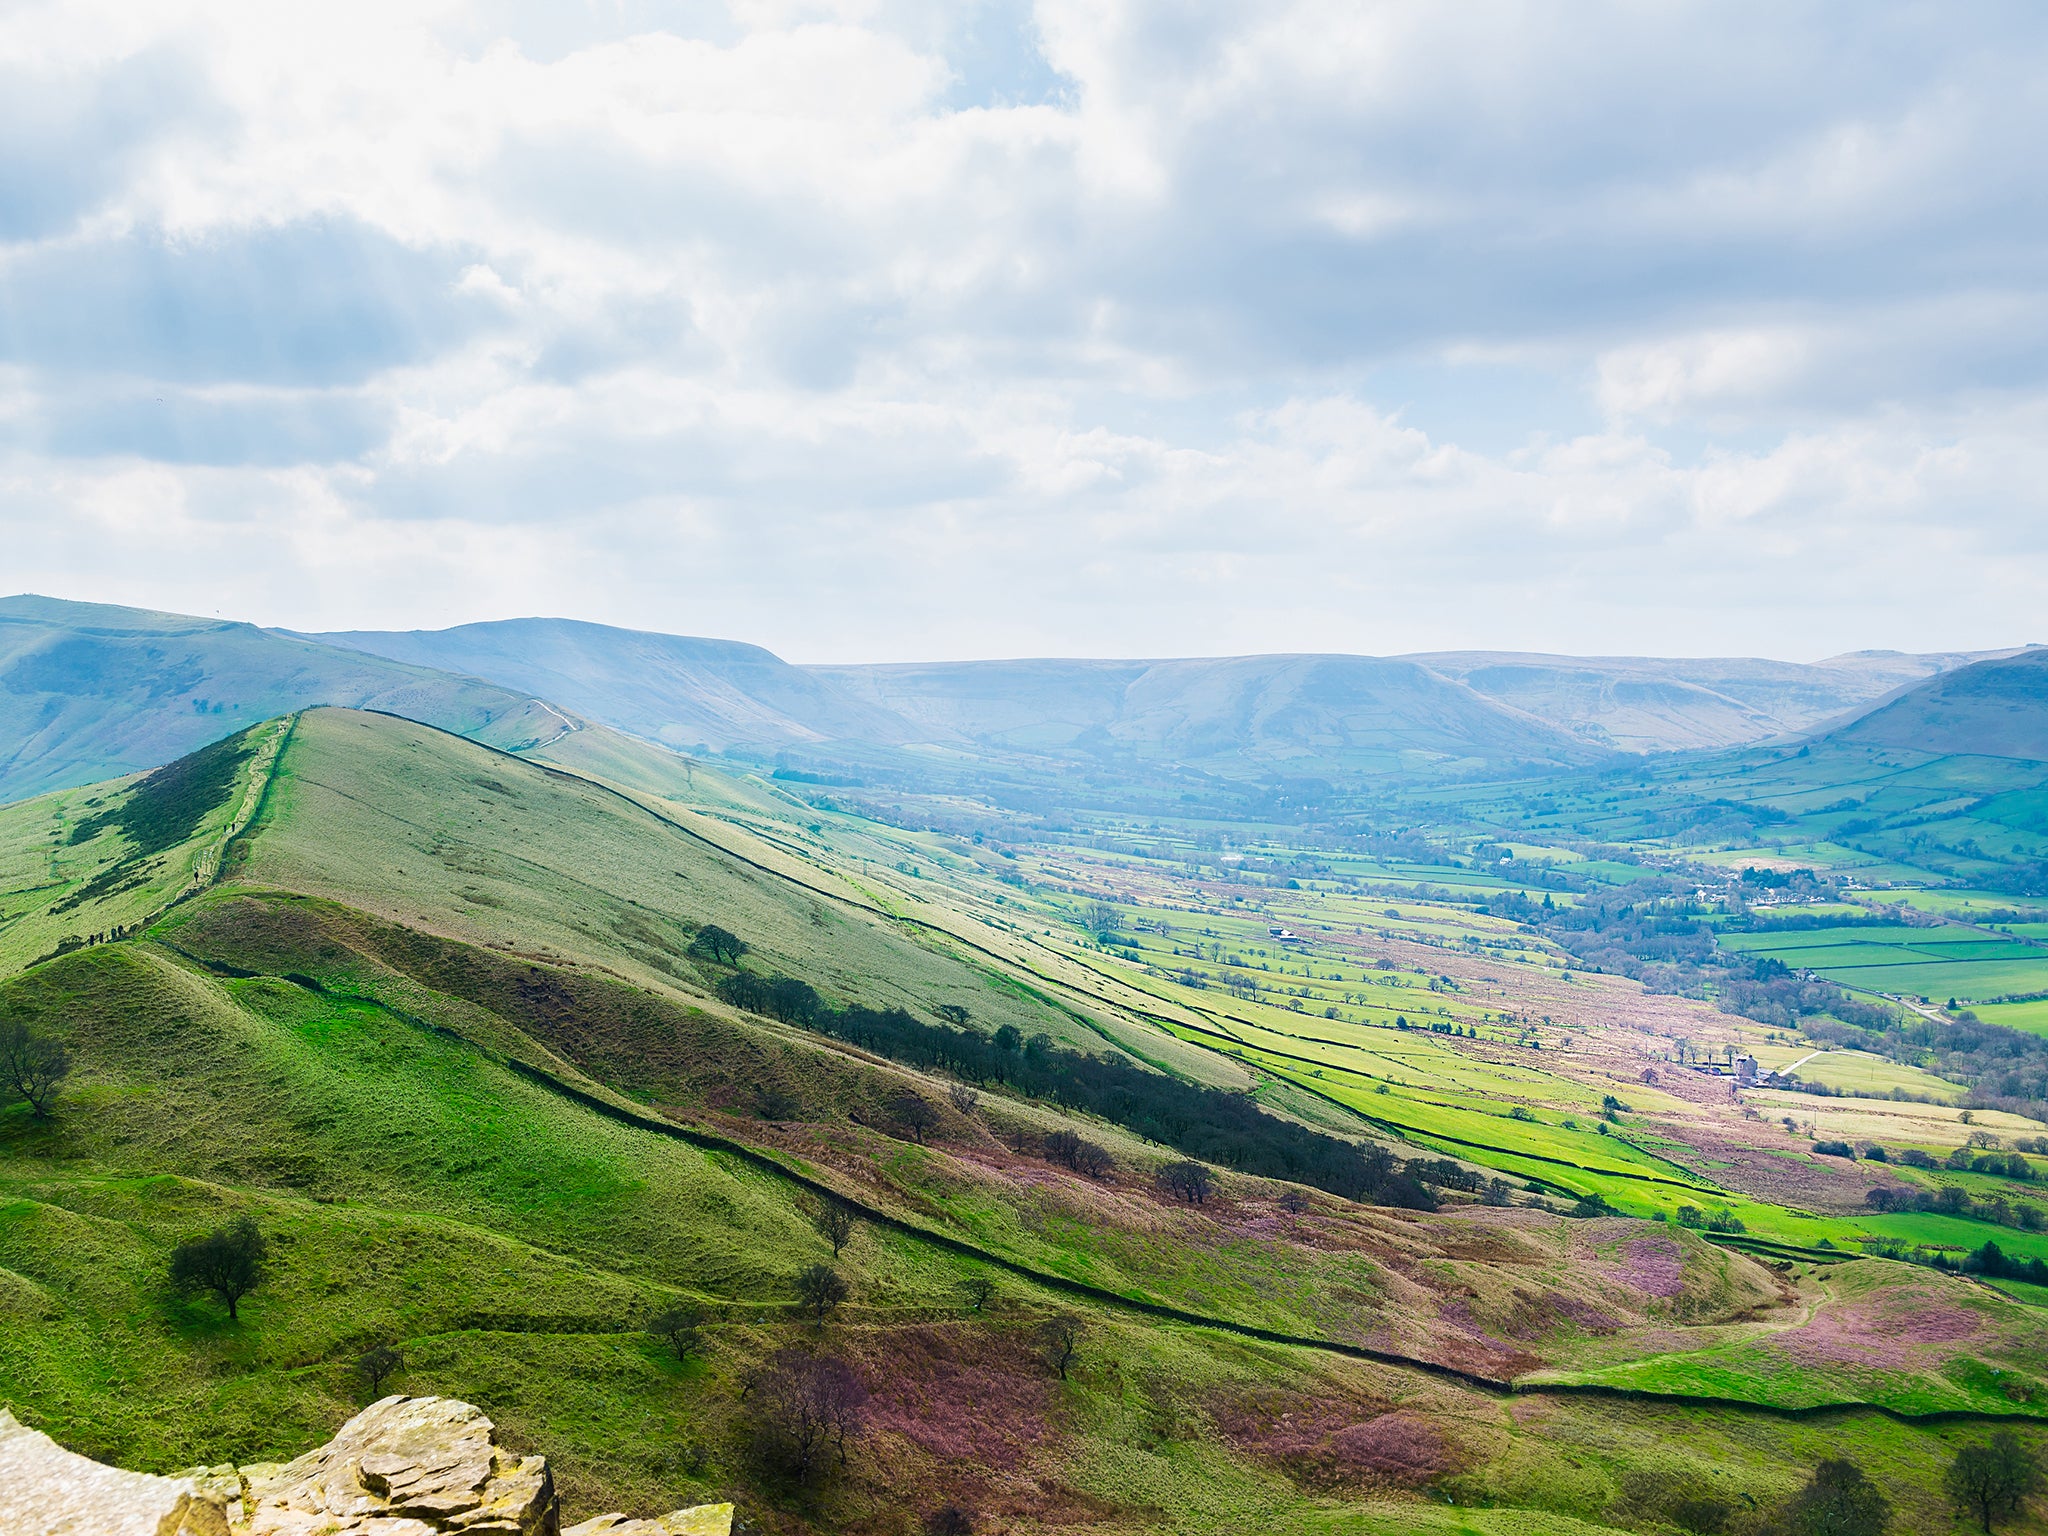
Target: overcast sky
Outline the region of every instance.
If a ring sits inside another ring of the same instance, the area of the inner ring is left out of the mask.
[[[1850,649],[1984,647],[2048,638],[2048,10],[2035,3],[1327,3],[1086,0],[817,3],[223,4],[0,3],[0,587],[311,627],[424,627],[541,612],[763,643],[794,660],[1480,647],[1811,658]]]

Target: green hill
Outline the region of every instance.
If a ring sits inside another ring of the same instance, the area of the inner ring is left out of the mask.
[[[1889,702],[1833,732],[1832,739],[1848,744],[2048,763],[2048,649],[2033,649],[2014,656],[1979,662],[1905,689]]]
[[[571,723],[560,712],[496,685],[349,652],[237,623],[29,596],[0,599],[0,802],[154,768],[214,739],[293,710],[326,703],[388,710],[508,747],[545,740]]]
[[[41,962],[20,943],[1,967],[0,1018],[62,1039],[77,1063],[52,1119],[0,1107],[0,1403],[90,1455],[163,1471],[202,1460],[282,1458],[326,1437],[362,1397],[349,1362],[377,1342],[403,1351],[399,1388],[480,1402],[514,1445],[548,1450],[573,1517],[602,1506],[649,1510],[733,1494],[761,1529],[900,1532],[952,1502],[998,1531],[1647,1531],[1710,1494],[1775,1501],[1824,1454],[1851,1453],[1922,1523],[1933,1520],[1943,1434],[1864,1413],[1759,1421],[1740,1408],[1488,1386],[1537,1373],[1626,1374],[1740,1394],[1740,1378],[1684,1362],[1749,1358],[1833,1305],[1823,1280],[1771,1271],[1683,1230],[1454,1201],[1436,1214],[1363,1205],[1222,1168],[1204,1205],[1177,1203],[1153,1179],[1174,1151],[991,1082],[966,1086],[719,1001],[730,967],[690,953],[707,922],[746,938],[750,974],[806,976],[836,1006],[967,1009],[974,1029],[1019,1032],[1225,1084],[1246,1074],[1106,1000],[1084,997],[922,919],[821,854],[756,838],[737,786],[710,797],[703,819],[395,717],[321,709],[238,737],[145,779],[0,808],[7,927],[76,920],[89,942]],[[755,1456],[756,1372],[785,1346],[843,1358],[871,1396],[845,1466],[806,1488],[777,1479]],[[1979,1405],[2047,1371],[2020,1308],[1938,1281],[1984,1315],[1971,1349],[2003,1370],[1863,1372],[1843,1397],[1824,1372],[1791,1365],[1761,1383],[1773,1402]],[[236,1321],[166,1284],[171,1246],[245,1214],[269,1237],[272,1269]],[[826,1321],[798,1315],[795,1274],[835,1256],[810,1219],[827,1195],[864,1213],[837,1264],[852,1294]],[[707,1309],[702,1352],[680,1362],[640,1324],[680,1300]],[[1055,1130],[1097,1142],[1111,1166],[1089,1178],[1042,1155]],[[55,913],[109,870],[156,861],[151,885],[104,891]],[[1080,1353],[1063,1375],[1044,1348],[1047,1320],[1078,1319]],[[997,1289],[978,1311],[959,1286],[979,1274]],[[916,1129],[900,1107],[910,1093],[932,1110]]]

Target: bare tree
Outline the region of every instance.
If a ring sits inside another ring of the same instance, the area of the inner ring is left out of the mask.
[[[1043,1145],[1044,1155],[1047,1160],[1073,1167],[1081,1139],[1076,1132],[1068,1130],[1058,1130],[1045,1135]]]
[[[1055,1369],[1063,1380],[1077,1357],[1083,1326],[1081,1319],[1075,1315],[1062,1313],[1047,1319],[1039,1328],[1039,1339],[1048,1363]]]
[[[1104,1147],[1086,1140],[1080,1140],[1075,1148],[1072,1165],[1076,1171],[1091,1179],[1103,1179],[1115,1169],[1115,1159]]]
[[[355,1363],[355,1370],[367,1387],[371,1399],[375,1400],[380,1396],[382,1384],[388,1376],[403,1368],[403,1358],[397,1350],[387,1345],[380,1344],[361,1355]]]
[[[800,1271],[796,1278],[795,1287],[802,1306],[822,1322],[825,1316],[846,1300],[850,1293],[847,1283],[837,1270],[826,1264],[813,1264]]]
[[[806,1480],[820,1471],[833,1451],[842,1467],[847,1462],[847,1442],[858,1434],[864,1421],[869,1392],[847,1362],[832,1356],[815,1356],[794,1348],[777,1351],[753,1377],[747,1390],[753,1406],[756,1453],[766,1465],[798,1480]]]
[[[666,1341],[680,1362],[701,1348],[705,1309],[694,1303],[685,1303],[667,1308],[651,1317],[645,1325],[646,1333]]]
[[[850,1207],[837,1200],[827,1200],[813,1215],[813,1225],[821,1236],[832,1245],[834,1259],[838,1257],[857,1228],[858,1218]]]
[[[916,1092],[906,1090],[890,1101],[890,1113],[912,1136],[915,1141],[922,1145],[927,1133],[939,1124],[939,1113],[929,1101]]]
[[[1290,1187],[1282,1191],[1278,1202],[1282,1210],[1292,1216],[1299,1216],[1311,1208],[1311,1202],[1304,1192],[1298,1188]]]
[[[961,1282],[959,1288],[971,1311],[978,1314],[984,1311],[996,1294],[997,1287],[990,1277],[979,1273],[968,1277]]]
[[[939,1004],[934,1007],[933,1011],[939,1018],[957,1027],[965,1028],[971,1019],[970,1011],[965,1006],[957,1004]]]
[[[71,1069],[69,1053],[61,1043],[35,1033],[21,1022],[0,1024],[0,1087],[27,1101],[35,1118],[48,1118],[60,1085]]]
[[[1188,1203],[1204,1204],[1212,1188],[1212,1177],[1207,1167],[1200,1162],[1186,1160],[1168,1165],[1159,1172],[1158,1181],[1163,1189]]]
[[[979,1104],[980,1093],[971,1086],[956,1083],[949,1087],[949,1098],[954,1108],[963,1116],[971,1115]]]
[[[261,1283],[267,1267],[268,1245],[250,1218],[246,1216],[204,1237],[193,1239],[175,1246],[171,1257],[170,1276],[174,1288],[187,1293],[209,1291],[226,1303],[231,1321],[238,1320],[238,1301]]]

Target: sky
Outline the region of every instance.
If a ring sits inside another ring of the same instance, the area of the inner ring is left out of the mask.
[[[1478,648],[1809,659],[1867,647],[1942,651],[2048,640],[2048,9],[2032,4],[1414,0],[844,0],[235,3],[0,0],[0,587],[310,629],[428,627],[537,613],[753,641],[796,661]]]

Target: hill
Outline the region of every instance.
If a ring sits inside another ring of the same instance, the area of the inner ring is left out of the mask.
[[[977,761],[1028,774],[1076,761],[1140,771],[1243,777],[1275,773],[1346,778],[1408,769],[1586,763],[1600,757],[1600,748],[1410,662],[1350,657],[1267,657],[1149,662],[1062,660],[855,667],[794,667],[755,646],[622,630],[562,620],[515,620],[435,632],[326,634],[312,638],[398,660],[466,673],[531,691],[628,731],[674,746],[796,754],[803,759],[943,779]]]
[[[310,638],[355,652],[480,678],[559,702],[616,727],[679,749],[717,751],[736,746],[767,750],[831,740],[893,745],[905,739],[904,722],[848,696],[829,680],[788,664],[761,647],[736,642],[652,633],[564,619],[522,619],[464,625],[438,631],[328,633]]]
[[[1982,659],[1982,654],[1857,652],[1806,665],[1753,658],[1589,658],[1492,652],[1420,654],[1407,658],[1463,682],[1483,694],[1601,744],[1631,753],[1710,749],[1809,732],[1927,677]]]
[[[0,1107],[0,1402],[98,1459],[168,1471],[203,1453],[259,1462],[319,1444],[361,1401],[350,1362],[379,1342],[405,1356],[401,1387],[479,1402],[514,1444],[547,1444],[573,1515],[603,1506],[653,1510],[733,1494],[764,1529],[898,1531],[953,1503],[991,1529],[1493,1531],[1640,1529],[1739,1487],[1768,1507],[1823,1454],[1853,1453],[1916,1518],[1933,1518],[1941,1433],[1864,1414],[1760,1423],[1727,1394],[1755,1380],[1774,1402],[1889,1400],[1963,1409],[2048,1370],[2012,1304],[1927,1273],[1921,1312],[1961,1310],[1976,1375],[1919,1346],[1832,1384],[1774,1342],[1866,1327],[1867,1285],[1772,1271],[1677,1224],[1569,1217],[1514,1190],[1493,1207],[1444,1183],[1438,1211],[1359,1201],[1243,1167],[1266,1145],[1356,1147],[1373,1122],[1325,1103],[1312,1123],[1243,1060],[1179,1038],[1179,1004],[1131,1005],[1011,961],[1030,924],[945,931],[823,854],[754,852],[723,790],[697,821],[584,778],[394,717],[324,709],[236,737],[156,784],[94,786],[49,837],[62,797],[0,808],[9,909],[128,935],[78,946],[0,981],[0,1015],[62,1039],[78,1063],[53,1118]],[[841,1361],[868,1401],[847,1462],[804,1484],[779,1475],[763,1373],[785,1348]],[[271,1272],[235,1320],[165,1283],[172,1245],[243,1215],[270,1238]],[[201,878],[139,912],[140,888],[78,895],[146,849]],[[1155,1176],[1197,1137],[1214,1149],[1213,1194],[1178,1200]],[[682,1359],[640,1328],[650,1313],[684,1301],[703,1307],[702,1344]],[[813,1263],[835,1264],[852,1294],[830,1315],[804,1316],[794,1280]],[[773,1018],[731,981],[809,980],[821,999]],[[1048,1075],[1118,1085],[1080,1116],[1031,1086]],[[1011,1068],[961,1075],[1003,1024],[1021,1035]],[[1176,1122],[1167,1105],[1210,1084],[1257,1087],[1211,1100],[1215,1115]],[[1593,1380],[1635,1369],[1672,1400],[1624,1401]],[[811,1219],[826,1199],[860,1214],[837,1253]],[[902,1042],[944,1042],[948,1007],[969,1020],[948,1069]],[[694,942],[714,922],[752,945],[737,969]],[[1088,1172],[1052,1157],[1062,1132],[1102,1149]],[[1048,1352],[1061,1317],[1079,1326],[1076,1356]]]
[[[506,746],[535,743],[557,733],[568,723],[561,714],[501,686],[349,652],[237,623],[29,596],[0,599],[0,802],[157,767],[207,741],[293,710],[321,703],[389,710]]]
[[[1321,655],[1145,660],[1062,659],[794,667],[759,647],[550,619],[523,619],[414,632],[341,632],[313,638],[385,657],[484,678],[554,700],[627,731],[683,749],[788,755],[806,765],[944,780],[965,761],[1028,778],[1075,764],[1116,772],[1172,776],[1197,789],[1205,778],[1324,778],[1340,784],[1406,772],[1458,773],[1586,766],[1614,752],[1653,752],[1735,745],[1798,732],[1844,715],[1899,687],[1976,658],[1958,654],[1857,653],[1810,665],[1747,659],[1574,658],[1486,652],[1435,653],[1393,658]]]
[[[1827,739],[1845,744],[2048,763],[2048,647],[2000,658],[1980,661],[1899,691],[1886,703],[1831,733]]]

